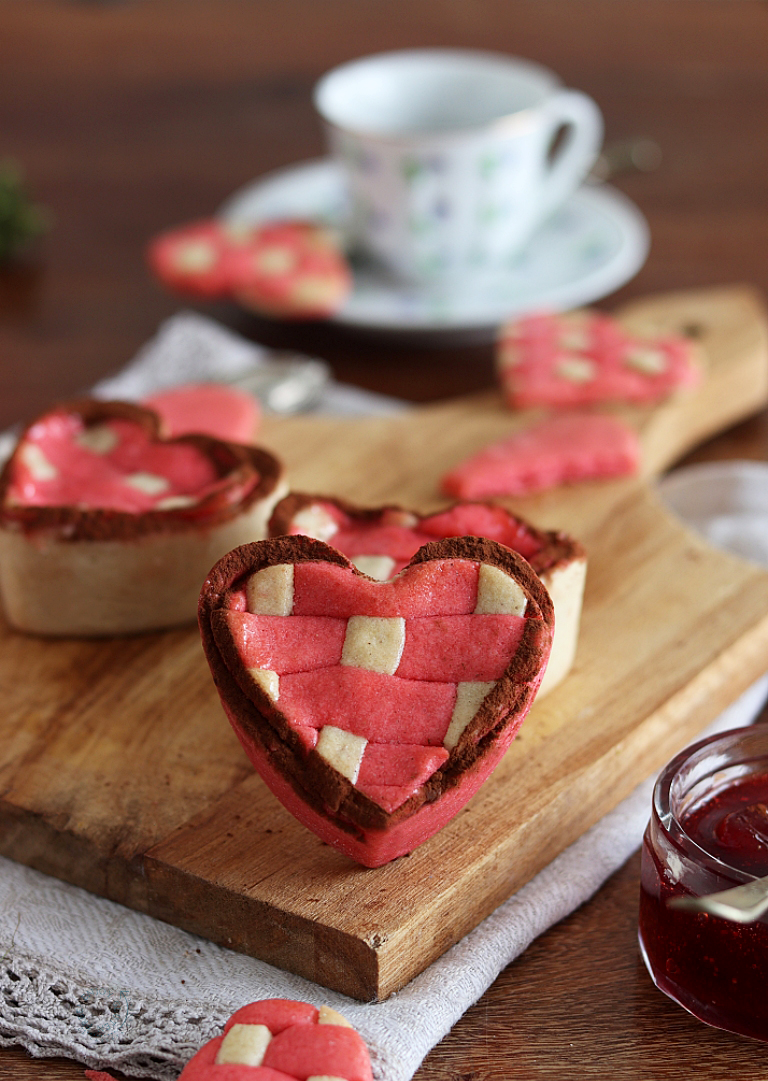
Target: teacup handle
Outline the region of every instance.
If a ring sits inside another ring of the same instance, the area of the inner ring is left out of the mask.
[[[563,140],[544,178],[544,186],[537,210],[537,217],[540,222],[566,200],[586,176],[599,154],[603,135],[603,121],[601,112],[595,102],[585,94],[572,90],[564,90],[556,92],[544,105],[550,123],[549,134],[550,141],[562,126],[566,129]]]

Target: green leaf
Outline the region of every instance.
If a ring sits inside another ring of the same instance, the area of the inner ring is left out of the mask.
[[[46,210],[31,201],[25,190],[22,171],[14,161],[4,160],[0,162],[0,263],[8,261],[22,250],[28,243],[47,229],[50,224],[50,217]]]

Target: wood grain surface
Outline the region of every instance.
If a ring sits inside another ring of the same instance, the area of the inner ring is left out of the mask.
[[[655,138],[664,156],[656,172],[623,174],[611,181],[639,204],[651,226],[652,248],[644,269],[602,308],[655,292],[747,281],[768,293],[768,143],[768,8],[751,0],[708,0],[707,4],[660,0],[548,0],[547,5],[524,0],[419,0],[382,5],[379,0],[213,0],[118,3],[6,0],[0,14],[0,152],[22,161],[34,195],[51,209],[55,226],[27,260],[0,273],[0,425],[37,413],[53,399],[70,395],[123,364],[179,303],[153,286],[144,269],[141,250],[154,230],[207,213],[239,186],[268,170],[315,156],[323,146],[309,98],[312,83],[329,65],[366,52],[415,45],[466,45],[518,53],[554,67],[567,83],[593,94],[604,112],[607,142],[639,135]],[[675,1081],[693,1076],[763,1081],[768,1072],[761,1046],[704,1028],[655,991],[635,952],[638,864],[631,860],[591,902],[535,943],[426,1060],[418,1081],[496,1081],[545,1077]],[[267,343],[301,349],[328,358],[341,379],[422,402],[483,390],[492,384],[491,345],[400,343],[344,333],[333,327],[271,324],[225,308],[206,310],[236,329]],[[764,411],[692,453],[688,460],[768,457],[768,412]],[[0,1053],[0,1076],[17,1080],[82,1081],[82,1067],[62,1060],[31,1060],[23,1051]]]
[[[409,856],[374,871],[359,868],[299,826],[248,768],[226,725],[194,630],[105,641],[47,641],[5,631],[0,659],[0,680],[8,688],[0,727],[0,853],[365,1001],[381,999],[398,989],[464,935],[696,734],[760,674],[768,648],[768,574],[706,547],[663,512],[640,477],[561,488],[514,504],[537,525],[571,531],[588,549],[589,572],[576,665],[569,679],[539,704],[492,778],[450,824]],[[440,501],[439,478],[456,461],[531,418],[505,409],[498,391],[414,410],[389,419],[273,418],[263,425],[262,441],[285,460],[292,483],[300,490],[336,494],[367,504],[394,502],[423,511]],[[687,448],[768,402],[768,330],[760,303],[747,289],[724,289],[647,299],[632,306],[630,319],[639,329],[696,334],[703,372],[700,386],[660,405],[621,411],[640,433],[645,477],[676,460]]]

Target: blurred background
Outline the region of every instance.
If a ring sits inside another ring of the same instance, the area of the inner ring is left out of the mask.
[[[768,286],[768,5],[752,0],[546,0],[321,0],[134,0],[125,3],[5,0],[0,9],[0,159],[19,164],[30,200],[44,208],[45,232],[0,272],[0,427],[77,391],[124,364],[165,318],[186,304],[153,282],[143,259],[146,242],[162,229],[211,214],[233,193],[266,172],[323,155],[325,142],[310,96],[317,77],[340,61],[371,52],[413,46],[458,46],[490,49],[536,59],[597,100],[606,121],[605,146],[614,150],[612,183],[632,199],[650,224],[651,250],[645,266],[621,291],[598,302],[604,308],[649,292],[734,282]],[[492,383],[491,343],[397,341],[332,325],[295,325],[263,320],[223,304],[200,309],[265,344],[300,349],[329,360],[338,378],[419,402],[467,392]],[[628,161],[621,143],[648,140],[637,162]]]

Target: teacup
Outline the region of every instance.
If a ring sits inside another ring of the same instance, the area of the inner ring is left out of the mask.
[[[423,49],[379,54],[346,63],[326,74],[315,87],[315,106],[326,124],[331,150],[345,170],[351,204],[347,239],[351,248],[377,260],[400,278],[419,283],[498,271],[511,262],[535,231],[578,187],[598,156],[602,137],[602,117],[596,104],[584,93],[563,89],[555,73],[530,61],[487,52],[455,49]]]

